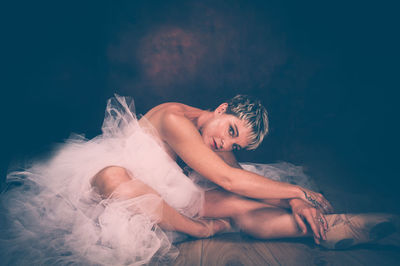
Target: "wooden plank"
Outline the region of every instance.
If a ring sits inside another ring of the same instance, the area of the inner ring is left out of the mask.
[[[219,265],[217,266],[224,265],[244,265],[248,266],[255,265],[277,265],[278,263],[272,255],[273,254],[266,254],[260,255],[253,247],[254,242],[258,240],[251,240],[242,238],[239,234],[227,234],[216,237],[212,239],[207,239],[203,241],[203,250],[202,265],[208,266]]]
[[[341,251],[327,250],[320,248],[317,247],[314,252],[314,256],[319,259],[320,263],[319,265],[336,265],[340,266],[345,265],[355,265],[353,266],[363,265],[362,263],[355,258],[351,256],[345,251]]]
[[[345,265],[399,265],[400,257],[400,248],[392,246],[373,245],[356,247],[349,250],[327,250],[315,245],[311,239],[285,240],[267,240],[263,241],[241,236],[238,234],[229,234],[209,239],[203,240],[202,260],[201,265],[212,265],[278,265],[336,265],[340,266]]]
[[[197,240],[192,240],[184,242],[181,243],[176,245],[179,250],[179,254],[177,258],[172,264],[172,265],[181,266],[191,265],[196,266],[201,266],[202,254],[202,250],[203,240],[199,239]]]
[[[325,265],[399,265],[400,257],[400,247],[377,245],[367,245],[353,248],[349,250],[341,250],[337,251],[324,249],[314,245],[311,239],[289,240],[269,240],[263,241],[240,236],[239,234],[228,234],[210,239],[190,241],[182,243],[176,246],[180,249],[180,254],[176,260],[170,265],[232,265]]]
[[[302,242],[295,243],[276,241],[278,242],[265,242],[264,244],[270,251],[281,265],[336,265],[340,266],[345,265],[399,265],[400,257],[399,248],[387,246],[373,246],[366,248],[361,247],[356,247],[349,250],[326,250],[310,243]],[[256,247],[262,245],[262,243],[254,243],[255,249],[262,249],[262,247]]]
[[[315,254],[310,246],[306,244],[302,241],[292,240],[269,240],[262,242],[257,242],[252,244],[253,248],[262,256],[268,256],[272,255],[278,263],[276,265],[323,265],[324,260],[317,256]]]
[[[273,255],[280,265],[351,265],[399,265],[400,257],[399,248],[387,246],[371,246],[367,248],[363,248],[362,246],[353,248],[349,250],[327,250],[316,245],[314,245],[310,239],[303,239],[301,240],[287,240],[267,241],[263,243],[256,243],[252,244],[257,251],[261,254],[265,248],[269,249],[269,253],[273,254]]]

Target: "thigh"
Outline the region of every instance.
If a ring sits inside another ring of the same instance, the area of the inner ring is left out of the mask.
[[[279,208],[253,199],[240,196],[222,189],[213,189],[215,190],[205,191],[205,202],[202,214],[205,217],[216,218],[229,217],[233,217],[244,214],[257,209],[269,207],[272,208]]]

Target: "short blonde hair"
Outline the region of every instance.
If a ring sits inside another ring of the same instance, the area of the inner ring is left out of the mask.
[[[269,128],[268,115],[267,111],[260,101],[250,96],[246,95],[237,95],[231,99],[227,103],[228,105],[226,110],[226,114],[230,114],[235,116],[244,121],[247,127],[251,128],[252,134],[249,136],[250,140],[250,144],[245,148],[249,150],[253,150],[257,148],[261,143],[267,133]]]

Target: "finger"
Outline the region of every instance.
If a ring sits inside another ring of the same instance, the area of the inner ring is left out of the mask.
[[[323,204],[319,205],[317,209],[319,209],[317,210],[324,214],[328,213],[328,206],[326,204],[322,203]]]
[[[312,217],[316,218],[317,217],[319,213],[317,209],[315,208],[310,208],[309,210],[312,216]]]
[[[325,216],[326,215],[321,215],[322,220],[323,218],[324,228],[326,232],[328,229],[328,222]]]
[[[325,240],[326,240],[326,232],[324,227],[324,223],[325,223],[322,217],[321,216],[317,219],[319,219],[319,231],[322,239]]]
[[[326,203],[322,203],[318,206],[318,210],[322,212],[324,214],[328,214],[333,213],[333,208],[327,201]]]
[[[334,212],[334,208],[333,207],[330,203],[330,202],[327,201],[327,204],[328,208],[327,206],[328,212],[329,213],[333,213]]]
[[[303,233],[306,233],[307,231],[307,227],[303,220],[298,214],[294,214],[294,217],[297,224],[300,229]]]
[[[328,200],[325,200],[327,199],[323,197],[322,200],[323,198],[322,204],[323,208],[322,208],[324,211],[324,213],[332,213],[334,210],[332,206]]]
[[[316,218],[316,223],[319,229],[320,235],[322,238],[322,239],[326,240],[326,238],[327,222],[326,218],[321,212],[317,211]]]
[[[322,208],[326,210],[330,210],[332,206],[331,205],[322,195],[320,199],[319,198],[319,203],[320,203]]]
[[[320,243],[319,238],[317,238],[314,234],[314,239],[315,243],[319,245]]]
[[[332,212],[329,207],[325,205],[324,207],[323,205],[323,208],[319,210],[324,214],[328,214],[332,213]]]
[[[311,215],[311,214],[307,214],[309,215],[306,215],[306,218],[308,223],[312,230],[314,235],[315,235],[315,237],[321,238],[321,237],[319,233],[319,229],[316,224],[314,216]]]

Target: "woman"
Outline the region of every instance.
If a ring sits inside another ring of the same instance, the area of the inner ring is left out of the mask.
[[[215,234],[232,230],[232,225],[240,230],[253,236],[266,239],[288,237],[313,236],[316,243],[329,247],[345,247],[372,239],[369,235],[355,237],[355,233],[348,230],[349,224],[362,223],[356,230],[378,228],[377,237],[382,237],[390,225],[386,216],[346,215],[325,215],[333,211],[328,201],[320,194],[303,187],[273,180],[240,168],[231,151],[239,149],[254,149],[259,145],[268,131],[268,121],[266,109],[258,102],[240,94],[212,111],[206,111],[178,103],[167,103],[154,107],[137,121],[131,99],[118,96],[109,100],[103,127],[103,134],[91,140],[76,136],[60,147],[48,161],[34,163],[24,171],[9,174],[8,179],[23,182],[19,189],[11,189],[2,199],[7,205],[8,217],[12,217],[8,231],[14,238],[7,242],[7,250],[16,256],[22,249],[26,261],[40,263],[67,263],[76,262],[88,264],[144,264],[155,258],[172,259],[178,254],[171,244],[177,237],[174,231],[197,237],[209,237]],[[175,162],[179,158],[191,169],[190,180]],[[206,189],[200,185],[205,179],[211,185]],[[272,174],[280,169],[271,167]]]

